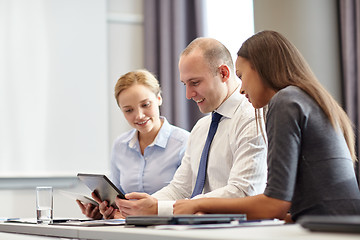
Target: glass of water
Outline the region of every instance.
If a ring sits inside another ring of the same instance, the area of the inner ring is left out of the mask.
[[[53,219],[53,188],[51,187],[45,186],[47,187],[37,187],[36,190],[36,205],[37,223],[40,224],[47,224],[52,223]]]

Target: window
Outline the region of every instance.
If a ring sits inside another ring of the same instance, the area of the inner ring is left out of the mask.
[[[205,22],[206,27],[205,32],[205,36],[215,38],[224,44],[229,50],[233,57],[235,62],[237,52],[245,40],[254,34],[254,23],[253,4],[253,0],[223,0],[219,1],[215,0],[205,0]]]

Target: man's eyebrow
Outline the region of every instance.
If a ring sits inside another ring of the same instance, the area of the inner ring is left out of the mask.
[[[188,79],[184,81],[180,80],[182,81],[180,82],[187,83],[191,81],[198,80],[201,78],[197,77],[193,77],[193,78]]]

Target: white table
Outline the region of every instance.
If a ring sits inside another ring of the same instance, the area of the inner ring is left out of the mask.
[[[50,239],[47,237],[58,238],[85,239],[124,240],[130,239],[135,240],[196,240],[210,240],[214,239],[229,240],[237,239],[252,240],[274,239],[279,240],[285,239],[320,240],[336,240],[340,239],[345,240],[360,240],[360,234],[323,233],[309,231],[296,224],[279,226],[265,226],[230,228],[220,229],[195,229],[183,231],[177,230],[162,230],[147,228],[116,226],[87,227],[69,226],[42,225],[14,223],[0,223],[0,239],[15,240]],[[31,235],[45,236],[40,238],[34,238]]]
[[[34,235],[28,235],[12,233],[8,233],[0,232],[0,240],[53,240],[57,239],[53,237],[49,237]]]

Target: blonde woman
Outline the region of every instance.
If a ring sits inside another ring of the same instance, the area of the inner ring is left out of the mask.
[[[207,213],[246,213],[249,219],[285,218],[289,211],[294,222],[303,215],[360,215],[360,194],[355,175],[353,163],[356,159],[354,147],[354,136],[350,121],[342,109],[325,89],[320,84],[295,46],[280,34],[273,31],[264,31],[256,34],[244,42],[238,53],[236,64],[236,73],[242,81],[241,93],[245,95],[256,110],[268,105],[268,111],[266,115],[266,131],[268,139],[268,176],[266,189],[263,194],[243,198],[227,199],[215,199],[181,200],[176,202],[174,206],[174,213],[178,214],[202,212]]]
[[[187,140],[189,133],[185,130],[169,124],[165,117],[160,116],[159,108],[162,103],[161,91],[158,80],[148,70],[137,70],[127,73],[120,77],[115,86],[115,98],[128,123],[133,129],[119,136],[114,143],[111,156],[111,179],[114,184],[125,193],[134,192],[143,192],[151,194],[165,186],[171,181],[175,172],[180,164],[185,151]],[[85,215],[92,218],[101,218],[98,208],[90,204],[86,206],[78,202],[79,205]],[[96,198],[93,193],[93,197],[101,204],[101,200]],[[111,207],[108,211],[117,214]]]

